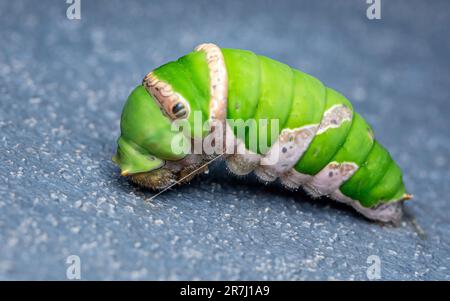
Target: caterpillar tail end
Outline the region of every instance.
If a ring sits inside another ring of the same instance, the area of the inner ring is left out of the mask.
[[[407,201],[413,199],[413,195],[411,194],[405,193],[402,198],[401,200],[403,201]]]
[[[386,203],[382,204],[371,210],[368,210],[360,208],[355,208],[368,218],[374,220],[385,223],[390,223],[396,226],[400,226],[402,220],[405,215],[405,204],[404,206],[405,201],[411,200],[414,196],[412,194],[404,193],[401,198],[393,202]]]

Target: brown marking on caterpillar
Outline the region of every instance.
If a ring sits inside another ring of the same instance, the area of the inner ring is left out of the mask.
[[[141,186],[155,190],[162,189],[170,185],[176,181],[174,173],[164,167],[148,172],[132,174],[130,176],[131,181]]]
[[[176,182],[180,184],[188,182],[196,175],[207,171],[207,166],[203,166],[205,158],[203,155],[195,154],[190,154],[180,160],[174,161],[166,161],[164,165],[161,167],[152,171],[134,174],[129,175],[131,181],[141,186],[155,190],[163,189]]]
[[[173,90],[171,85],[163,81],[158,79],[151,71],[145,77],[143,81],[143,85],[148,92],[152,95],[162,109],[163,113],[172,120],[180,118],[188,118],[190,111],[190,105],[181,95],[177,93]],[[181,105],[181,108],[178,107]]]
[[[199,164],[192,164],[187,166],[180,170],[178,174],[178,184],[181,184],[189,182],[197,175],[208,171],[208,166],[201,163],[197,163]]]
[[[228,84],[228,76],[224,58],[221,49],[215,44],[208,43],[206,44],[202,44],[196,47],[195,51],[205,51],[209,71],[210,87],[210,98],[209,107],[210,119],[226,120],[227,112]]]
[[[326,110],[324,114],[318,130],[317,131],[316,135],[319,135],[327,131],[328,129],[340,127],[344,122],[348,121],[352,121],[353,111],[345,105],[341,104],[331,106],[328,110]]]

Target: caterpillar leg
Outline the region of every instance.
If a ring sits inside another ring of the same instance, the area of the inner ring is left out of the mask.
[[[240,139],[236,138],[228,124],[227,123],[226,130],[226,148],[229,148],[229,144],[235,146],[234,153],[227,157],[226,162],[228,169],[234,174],[240,176],[246,175],[252,172],[260,163],[261,157],[260,155],[246,149],[245,143]]]
[[[207,171],[208,169],[206,165],[204,165],[204,157],[199,155],[190,155],[179,161],[167,161],[163,167],[149,172],[137,173],[129,176],[132,182],[140,186],[154,190],[161,190],[175,183],[182,184],[190,181],[196,175]]]
[[[161,168],[154,171],[129,175],[132,182],[140,186],[154,190],[158,190],[163,189],[168,186],[174,183],[176,180],[175,174],[169,170],[165,168]]]

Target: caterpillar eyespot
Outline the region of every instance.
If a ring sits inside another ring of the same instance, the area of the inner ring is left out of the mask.
[[[210,159],[224,158],[230,171],[237,175],[245,175],[253,172],[264,182],[279,180],[286,188],[295,190],[302,186],[312,197],[327,196],[337,201],[350,205],[369,219],[385,222],[396,222],[401,219],[403,202],[413,197],[406,193],[400,169],[386,149],[377,142],[372,129],[359,114],[355,112],[347,98],[333,89],[325,86],[317,79],[303,72],[271,59],[245,50],[220,48],[213,44],[202,44],[190,53],[151,71],[129,96],[122,113],[121,130],[115,162],[121,169],[121,174],[128,177],[137,184],[152,189],[164,189],[178,183],[185,182],[205,169]],[[200,134],[188,136],[172,130],[172,121],[185,118],[194,133],[198,128],[195,116],[205,117],[213,124],[208,135],[204,135],[204,128],[200,127]],[[194,144],[200,142],[208,144],[214,149],[213,154],[207,151],[182,153],[174,151],[174,141]],[[231,124],[238,120],[242,121],[246,127],[246,131],[240,132]],[[248,137],[248,133],[257,140],[255,145]],[[260,147],[263,140],[269,144],[267,148]]]
[[[177,102],[172,108],[172,113],[179,118],[180,118],[186,115],[186,110],[184,106],[181,102]]]

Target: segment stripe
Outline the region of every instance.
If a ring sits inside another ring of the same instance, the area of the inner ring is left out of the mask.
[[[330,107],[324,114],[318,130],[316,134],[317,135],[324,133],[329,129],[336,128],[340,127],[343,123],[348,121],[350,122],[352,121],[353,113],[351,109],[346,106],[342,104],[338,104]]]
[[[210,89],[209,116],[210,120],[225,120],[227,116],[228,81],[227,71],[224,58],[221,50],[216,44],[209,43],[199,45],[195,49],[195,51],[204,51],[206,54],[206,58],[208,65],[210,80]]]

